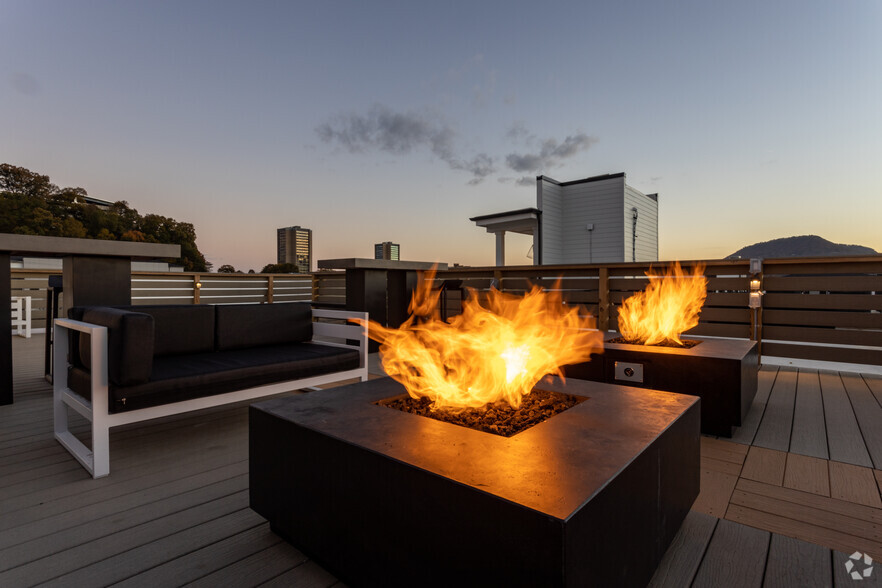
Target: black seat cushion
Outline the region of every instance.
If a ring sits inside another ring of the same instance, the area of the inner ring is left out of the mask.
[[[354,350],[310,343],[291,343],[283,345],[154,358],[153,368],[149,382],[134,386],[111,386],[109,411],[113,413],[127,411],[280,382],[299,379],[358,368],[360,363],[359,352]],[[80,395],[89,398],[89,373],[73,366],[69,372],[69,387]]]

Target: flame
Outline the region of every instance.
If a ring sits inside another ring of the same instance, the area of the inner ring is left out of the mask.
[[[437,302],[441,292],[431,290],[435,270],[422,275],[409,307],[410,317],[397,329],[386,328],[373,321],[369,322],[369,337],[381,343],[380,354],[385,372],[404,385],[412,398],[429,397],[435,408],[448,407],[473,408],[501,400],[516,408],[545,374],[563,375],[560,366],[588,361],[592,353],[602,352],[602,335],[595,329],[593,316],[580,317],[577,307],[564,306],[559,292],[547,292],[536,285],[522,297],[503,293],[492,287],[483,306],[479,298],[484,296],[470,289],[468,299],[464,300],[462,313],[446,322],[441,320]]]
[[[704,264],[695,264],[694,275],[686,275],[678,261],[662,275],[655,275],[647,272],[649,283],[645,290],[634,295],[623,301],[618,316],[619,331],[626,340],[640,344],[651,345],[666,343],[682,346],[680,334],[696,326],[699,321],[698,317],[707,295],[707,279],[703,276]]]

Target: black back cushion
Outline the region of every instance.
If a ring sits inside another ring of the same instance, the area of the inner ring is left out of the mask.
[[[244,305],[220,305],[216,307],[216,349],[220,351],[284,343],[306,342],[312,339],[312,318],[311,303],[297,303],[250,304]]]
[[[92,307],[84,310],[82,321],[106,327],[108,331],[108,377],[113,384],[120,386],[129,386],[148,382],[153,367],[154,327],[153,318],[147,314],[106,307]],[[80,337],[79,344],[80,359],[85,366],[91,366],[92,357],[90,337]]]
[[[215,307],[211,305],[159,305],[155,306],[133,306],[130,310],[147,314],[154,318],[154,355],[159,356],[209,352],[214,351],[215,337]]]

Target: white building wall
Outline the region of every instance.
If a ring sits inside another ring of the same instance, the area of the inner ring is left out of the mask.
[[[541,264],[558,264],[563,263],[563,252],[561,239],[563,218],[562,190],[559,185],[544,178],[537,180],[537,206],[542,212],[540,219],[541,227]]]
[[[624,261],[628,262],[632,261],[632,208],[636,208],[638,212],[636,231],[636,262],[643,262],[658,261],[658,201],[631,187],[626,185],[624,192]]]
[[[562,246],[563,250],[562,263],[604,263],[620,261],[624,253],[623,246],[622,227],[619,220],[623,202],[624,178],[620,177],[562,186],[563,200]],[[587,224],[593,224],[594,228],[589,234]]]

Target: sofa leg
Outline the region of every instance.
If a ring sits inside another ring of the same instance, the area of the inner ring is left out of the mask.
[[[109,475],[109,428],[102,423],[92,422],[92,460],[93,464],[92,473],[93,478],[99,478]]]

